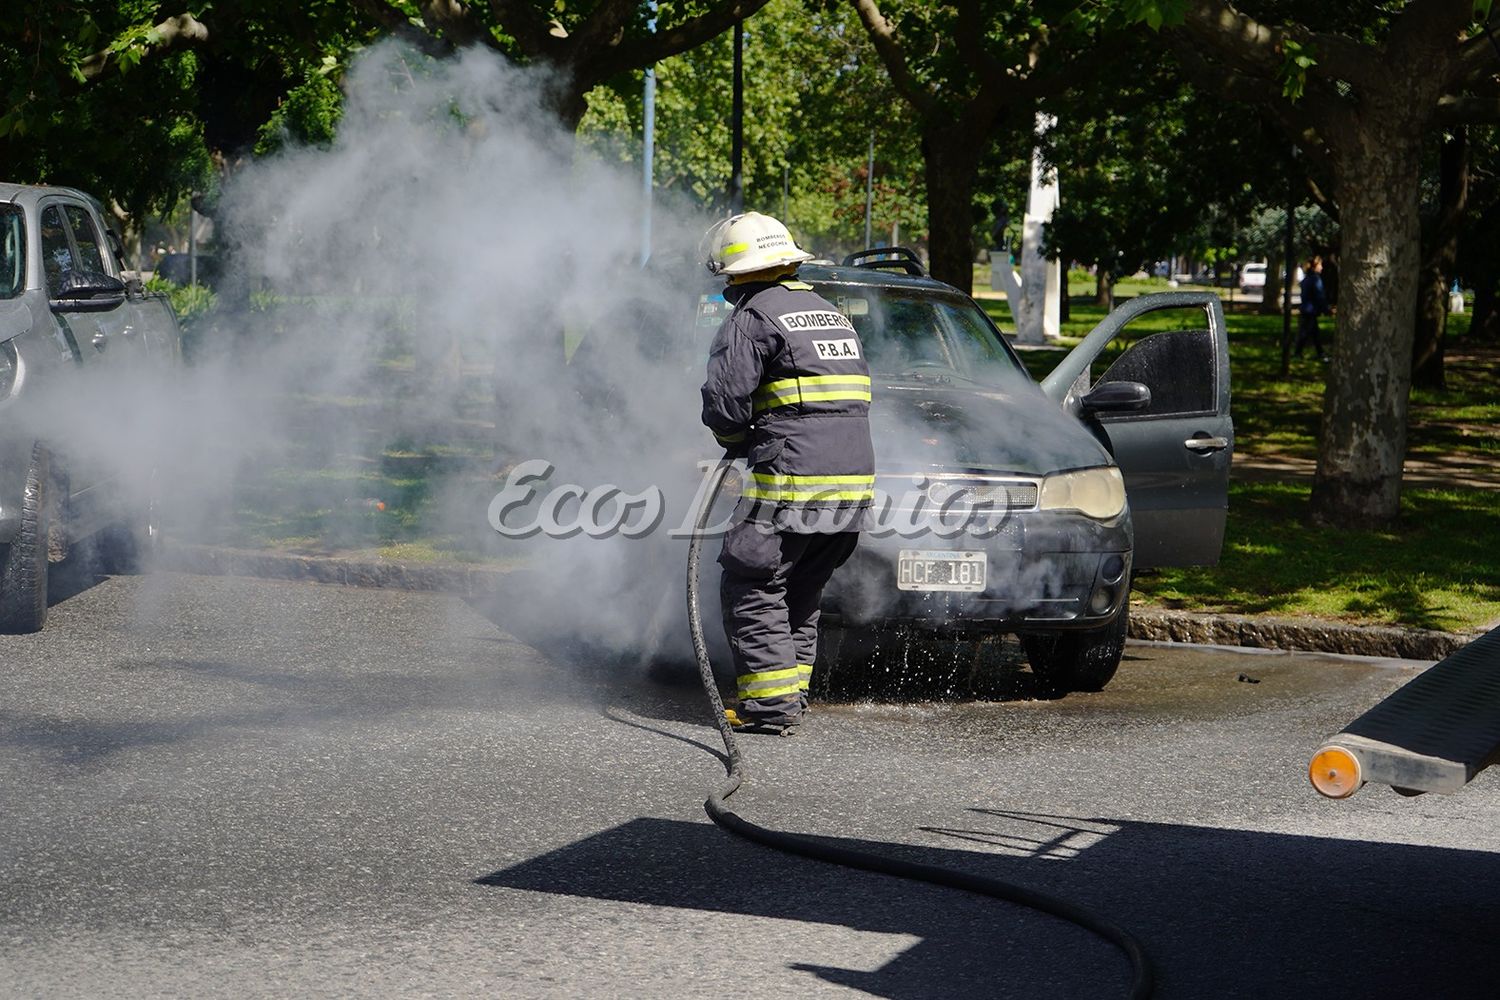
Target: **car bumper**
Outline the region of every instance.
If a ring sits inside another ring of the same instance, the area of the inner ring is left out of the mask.
[[[1035,511],[1012,515],[1003,532],[994,537],[910,538],[862,536],[859,548],[830,584],[822,606],[832,621],[847,624],[905,624],[952,630],[1018,631],[1097,628],[1110,621],[1128,595],[1131,566],[1131,531],[1128,513],[1106,523],[1074,513]],[[988,564],[985,590],[978,592],[901,590],[897,583],[898,554],[902,549],[984,551]]]

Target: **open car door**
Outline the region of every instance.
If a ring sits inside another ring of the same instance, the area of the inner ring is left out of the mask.
[[[1044,392],[1081,420],[1107,445],[1123,474],[1134,527],[1134,567],[1214,565],[1218,561],[1223,541],[1227,504],[1228,476],[1233,449],[1227,336],[1220,298],[1211,292],[1176,292],[1140,296],[1124,303],[1101,322],[1041,383]],[[1089,393],[1108,383],[1139,383],[1150,391],[1150,403],[1130,411],[1093,409]]]

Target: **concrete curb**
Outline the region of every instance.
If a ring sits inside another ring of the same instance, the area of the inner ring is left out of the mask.
[[[1398,627],[1346,625],[1305,618],[1271,618],[1142,609],[1131,611],[1129,638],[1150,640],[1424,660],[1441,660],[1473,640],[1477,636]]]
[[[175,544],[165,548],[154,564],[158,569],[214,576],[240,576],[364,587],[453,594],[469,597],[495,594],[510,571],[449,564],[407,564],[322,557],[309,557],[199,545]]]
[[[1345,625],[1304,618],[1271,618],[1142,609],[1131,612],[1129,637],[1135,639],[1439,661],[1471,641],[1476,636],[1397,627]],[[198,545],[171,545],[160,555],[157,568],[203,575],[240,576],[479,597],[496,594],[512,571],[447,564],[428,565],[299,556]]]

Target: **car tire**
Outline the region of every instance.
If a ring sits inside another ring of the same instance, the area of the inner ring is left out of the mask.
[[[1049,692],[1059,694],[1074,692],[1096,692],[1102,690],[1115,675],[1122,657],[1128,628],[1129,594],[1114,617],[1104,628],[1085,631],[1044,634],[1023,634],[1021,640],[1033,672]]]
[[[50,513],[48,500],[49,464],[46,451],[38,445],[34,450],[22,501],[20,534],[9,544],[0,549],[0,633],[13,634],[35,633],[43,627],[48,612],[47,595]]]
[[[147,495],[138,505],[128,520],[108,527],[101,533],[99,553],[102,558],[102,570],[112,575],[131,575],[143,572],[158,553],[160,544],[160,503],[158,489],[158,472],[152,470]]]

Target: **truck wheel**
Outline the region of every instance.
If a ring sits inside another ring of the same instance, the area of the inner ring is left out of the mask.
[[[1089,631],[1022,635],[1021,640],[1033,672],[1048,690],[1060,694],[1076,691],[1101,691],[1115,675],[1122,656],[1128,627],[1128,593],[1114,619],[1103,628]]]
[[[136,504],[128,520],[105,528],[99,540],[104,572],[114,575],[138,574],[144,571],[159,552],[161,509],[158,490],[158,472],[154,469],[150,475],[147,496]]]
[[[43,626],[48,611],[47,599],[49,512],[47,490],[49,476],[47,453],[39,446],[34,449],[32,462],[26,482],[21,513],[21,531],[14,541],[0,549],[0,633],[19,634],[39,631]]]

